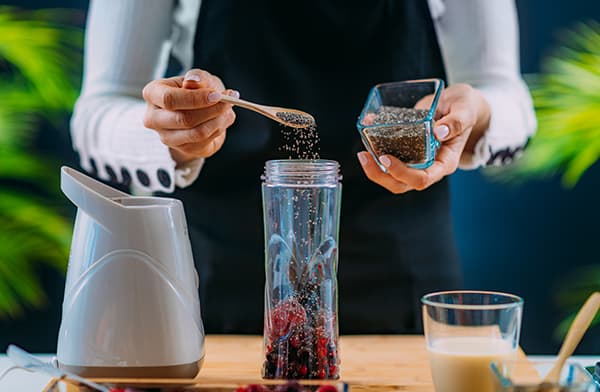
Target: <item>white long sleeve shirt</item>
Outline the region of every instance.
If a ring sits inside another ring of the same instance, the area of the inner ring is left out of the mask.
[[[202,158],[179,167],[172,158],[167,147],[161,143],[157,133],[143,127],[143,118],[147,106],[142,98],[142,89],[149,81],[164,76],[170,52],[186,69],[192,67],[194,34],[202,0],[91,0],[86,33],[85,65],[82,92],[76,104],[71,124],[71,130],[74,147],[79,153],[82,167],[90,172],[96,169],[99,177],[123,182],[129,179],[135,188],[154,191],[173,192],[174,186],[185,187],[195,181],[204,162]],[[449,83],[467,83],[481,90],[491,106],[491,124],[476,146],[474,154],[463,153],[460,165],[462,169],[471,169],[486,165],[507,163],[522,151],[527,141],[535,132],[536,124],[530,95],[520,75],[517,17],[514,0],[428,0]]]

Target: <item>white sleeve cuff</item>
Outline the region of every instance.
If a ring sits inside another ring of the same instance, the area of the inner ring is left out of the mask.
[[[183,164],[177,166],[175,170],[175,185],[181,188],[189,187],[193,182],[197,179],[202,168],[204,164],[205,160],[204,158],[199,158]]]
[[[490,125],[476,145],[473,154],[463,152],[458,166],[462,169],[469,170],[485,166],[500,166],[509,164],[521,156],[530,139],[535,132],[536,122],[530,95],[522,81],[512,81],[504,84],[482,85],[478,87],[489,103],[491,112]]]
[[[186,187],[196,181],[205,159],[197,159],[177,167],[169,151],[168,147],[162,144],[157,133],[143,127],[142,120],[146,105],[136,98],[102,96],[80,98],[76,106],[71,124],[74,147],[80,155],[81,167],[104,180],[119,183],[140,193],[159,192],[172,193],[176,187]]]

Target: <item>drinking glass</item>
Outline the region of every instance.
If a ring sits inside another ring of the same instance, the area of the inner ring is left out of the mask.
[[[493,374],[489,368],[492,361],[513,360],[517,354],[522,314],[523,300],[515,295],[495,292],[479,291],[449,291],[427,294],[421,299],[425,334],[434,385],[436,392],[494,392]]]

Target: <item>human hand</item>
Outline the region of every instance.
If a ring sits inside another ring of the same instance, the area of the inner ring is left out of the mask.
[[[222,146],[225,140],[226,130],[235,120],[235,115],[230,104],[218,102],[222,93],[238,98],[239,92],[232,90],[225,90],[224,85],[219,78],[205,71],[198,69],[192,69],[183,76],[155,80],[147,84],[143,90],[143,97],[147,103],[147,107],[144,118],[144,126],[158,132],[162,143],[169,147],[173,158],[179,164],[201,157],[209,157],[216,153]]]
[[[490,110],[488,102],[479,91],[466,84],[456,84],[444,89],[440,96],[435,116],[434,135],[442,143],[436,154],[435,161],[428,169],[413,169],[389,154],[378,158],[387,169],[387,174],[382,171],[368,152],[362,151],[358,153],[358,158],[365,173],[370,180],[382,186],[395,194],[404,193],[413,190],[423,190],[456,171],[463,151],[472,152],[478,140],[489,126]],[[422,109],[429,107],[433,96],[427,96],[417,103],[415,108]]]

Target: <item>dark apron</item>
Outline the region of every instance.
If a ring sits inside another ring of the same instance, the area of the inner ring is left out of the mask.
[[[419,298],[426,292],[460,287],[460,275],[451,226],[448,182],[444,180],[424,191],[395,195],[368,180],[358,163],[356,152],[363,150],[355,123],[370,88],[379,82],[446,76],[426,0],[375,0],[371,1],[311,0],[290,2],[278,0],[203,0],[195,43],[195,65],[221,77],[226,87],[239,90],[243,98],[256,102],[301,109],[313,114],[318,124],[321,158],[339,160],[342,169],[343,183],[339,261],[339,319],[341,333],[399,333],[416,332],[421,328]],[[207,161],[197,181],[191,187],[178,191],[185,204],[201,286],[200,290],[203,320],[208,333],[263,333],[264,254],[260,178],[266,160],[287,157],[280,148],[283,143],[279,124],[251,112],[236,108],[237,121],[229,130],[223,148]]]

